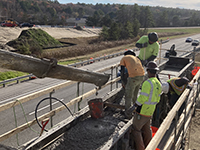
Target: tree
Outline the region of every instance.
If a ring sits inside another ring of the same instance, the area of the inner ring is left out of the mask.
[[[102,18],[103,14],[102,11],[98,10],[99,11],[95,11],[92,17],[88,17],[86,21],[86,25],[91,26],[100,26],[100,22]]]
[[[146,6],[145,9],[145,19],[146,17],[144,27],[147,27],[145,28],[150,27],[154,27],[155,25],[153,19],[152,14],[149,8],[149,6]]]
[[[110,26],[112,23],[112,21],[109,15],[105,15],[100,21],[100,26],[103,26],[110,27]]]
[[[120,29],[117,23],[113,22],[115,23],[112,23],[110,29],[108,30],[109,36],[109,40],[119,40],[120,36]]]
[[[136,37],[138,35],[140,28],[140,23],[138,19],[134,19],[133,24],[133,35]]]
[[[120,6],[119,10],[117,12],[117,21],[123,24],[124,26],[128,20],[127,19],[126,7],[127,6],[123,5],[121,6]]]
[[[68,7],[64,9],[65,13],[70,14],[72,14],[73,10],[71,6],[68,6]]]
[[[55,17],[57,13],[55,9],[56,8],[47,8],[47,11],[50,13],[51,17]]]
[[[103,25],[101,33],[99,34],[99,38],[105,41],[108,40],[109,36],[108,29],[105,25],[104,27]]]
[[[133,15],[133,20],[137,19],[138,20],[139,19],[140,9],[138,5],[139,4],[134,4],[132,11]]]
[[[165,25],[165,27],[168,26],[169,26],[169,21],[167,11],[163,11],[161,15],[160,13],[160,15],[157,22],[157,26],[161,26],[164,27]]]
[[[193,15],[192,16],[189,20],[190,27],[191,26],[195,26],[199,24],[198,22],[199,18],[198,20],[197,16],[195,12],[191,14]]]
[[[127,21],[127,22],[124,27],[122,27],[121,31],[120,38],[123,39],[133,38],[133,26],[132,28],[133,24],[131,23],[129,22],[131,21]]]
[[[94,18],[92,17],[88,17],[86,20],[86,25],[89,26],[93,26],[94,24]]]
[[[175,15],[176,16],[173,16],[172,22],[172,26],[179,26],[180,20],[179,16]]]
[[[85,13],[83,8],[79,8],[78,11],[79,16],[77,17],[82,18],[83,17]]]

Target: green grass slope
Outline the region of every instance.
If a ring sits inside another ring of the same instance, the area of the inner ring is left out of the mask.
[[[16,49],[19,53],[24,54],[32,55],[31,54],[38,56],[36,57],[40,57],[41,54],[43,49],[45,48],[52,47],[58,47],[63,45],[59,42],[59,41],[55,39],[46,32],[40,29],[30,29],[26,30],[23,30],[17,39],[13,40],[14,41],[10,41],[6,44]]]

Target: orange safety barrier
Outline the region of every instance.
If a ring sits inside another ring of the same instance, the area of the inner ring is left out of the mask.
[[[154,136],[158,129],[157,127],[151,126],[152,132],[152,138]],[[161,150],[158,148],[154,149],[157,150]]]
[[[192,71],[192,79],[194,77],[200,68],[200,67],[195,66],[193,70]]]

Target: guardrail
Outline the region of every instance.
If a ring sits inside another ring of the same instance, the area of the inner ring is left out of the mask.
[[[124,55],[124,51],[123,51],[121,52],[120,52],[108,55],[95,58],[80,62],[74,63],[75,64],[71,64],[68,66],[78,67],[91,64],[92,63],[97,62],[103,60],[104,60],[115,57],[122,55]],[[158,43],[160,44],[163,44],[168,42],[170,40],[168,39],[164,41],[160,40],[162,41]],[[134,52],[141,50],[139,48],[135,48],[131,50],[135,51]]]
[[[21,78],[22,79],[28,78],[31,79],[36,77],[32,74],[30,74],[28,75],[22,76],[10,79],[6,80],[0,82],[0,85],[4,85],[2,86],[5,87],[7,83],[14,83],[12,82],[16,81],[16,83],[20,83]]]

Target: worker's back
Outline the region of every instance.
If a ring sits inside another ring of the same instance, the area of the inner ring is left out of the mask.
[[[126,67],[128,71],[129,77],[142,76],[144,75],[144,70],[142,65],[139,59],[136,57],[132,55],[127,55],[125,56],[121,59],[120,64],[121,65]]]

